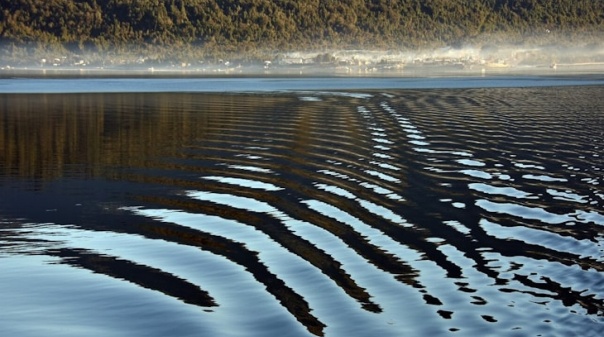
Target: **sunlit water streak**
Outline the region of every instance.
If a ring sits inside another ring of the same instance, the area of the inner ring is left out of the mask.
[[[3,95],[0,116],[0,259],[0,293],[5,310],[0,319],[0,334],[27,336],[130,336],[134,335],[307,336],[495,335],[502,336],[600,336],[604,331],[604,193],[602,186],[604,127],[602,86],[576,87],[404,90],[370,90],[350,92],[307,91],[275,93],[206,94],[196,93],[144,94]]]

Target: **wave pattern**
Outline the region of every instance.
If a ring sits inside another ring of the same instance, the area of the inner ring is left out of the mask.
[[[604,141],[604,104],[599,87],[370,91],[362,93],[312,92],[293,94],[226,95],[208,102],[204,94],[193,95],[186,111],[175,112],[169,119],[185,114],[204,115],[203,122],[185,126],[201,129],[175,149],[146,156],[142,161],[106,165],[93,180],[101,182],[80,184],[71,191],[48,183],[45,192],[62,196],[70,206],[18,215],[2,209],[7,216],[0,235],[2,256],[33,254],[52,257],[54,262],[102,274],[204,309],[206,328],[221,335],[348,335],[447,335],[451,333],[498,335],[596,336],[604,331],[604,205],[602,145]],[[80,211],[79,198],[89,190],[104,189],[108,195],[86,197],[100,206]],[[39,192],[25,192],[3,181],[3,189],[15,193],[14,204]],[[207,103],[220,113],[208,113]],[[168,97],[168,109],[177,96]]]

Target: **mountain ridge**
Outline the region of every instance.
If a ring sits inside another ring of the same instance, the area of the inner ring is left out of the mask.
[[[176,59],[191,55],[202,57],[237,54],[257,55],[276,51],[316,50],[329,48],[352,49],[356,48],[393,49],[406,49],[449,46],[460,46],[466,43],[496,44],[504,40],[514,43],[533,41],[545,43],[562,40],[572,41],[580,38],[595,43],[604,35],[604,0],[397,0],[374,0],[370,1],[352,0],[335,1],[331,0],[244,0],[240,1],[198,0],[104,0],[0,0],[0,43],[4,52],[18,58],[23,54],[63,51],[67,53],[122,51],[129,50],[161,58],[172,57]]]

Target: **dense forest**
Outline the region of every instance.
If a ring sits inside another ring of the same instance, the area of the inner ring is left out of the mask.
[[[206,56],[237,53],[256,55],[277,50],[286,51],[334,48],[349,48],[398,49],[448,45],[453,46],[469,42],[480,42],[485,39],[511,39],[542,38],[547,35],[572,39],[577,36],[598,41],[604,36],[604,0],[320,0],[34,0],[0,0],[0,42],[3,56],[22,57],[26,54],[60,51],[66,53],[134,51],[181,58],[185,55]]]

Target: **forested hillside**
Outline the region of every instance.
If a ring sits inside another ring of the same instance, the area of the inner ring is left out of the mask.
[[[549,33],[568,36],[574,34],[598,40],[604,31],[604,0],[325,0],[113,0],[0,0],[0,39],[4,53],[25,47],[30,51],[51,48],[76,53],[84,51],[101,52],[124,48],[153,51],[160,54],[169,52],[206,54],[236,52],[254,53],[272,50],[293,50],[325,48],[415,48],[427,46],[454,45],[487,37],[505,36],[512,39],[539,36]]]

